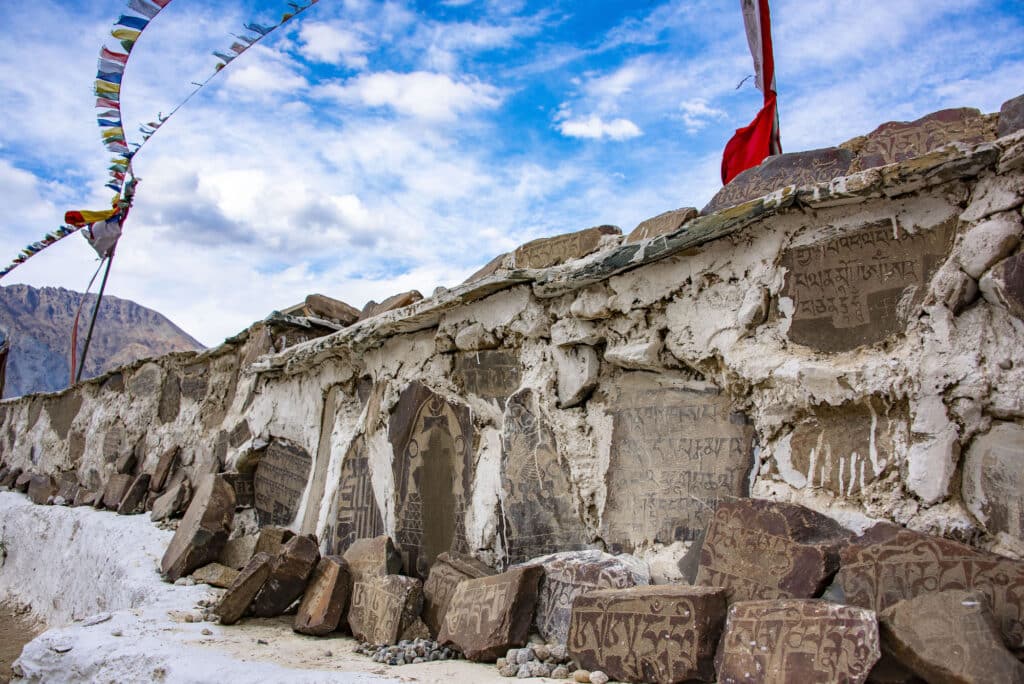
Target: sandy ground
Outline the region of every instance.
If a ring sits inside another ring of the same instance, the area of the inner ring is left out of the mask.
[[[21,653],[23,646],[43,631],[44,627],[32,619],[26,609],[20,609],[9,603],[0,603],[0,683],[6,684],[12,678],[11,666]]]

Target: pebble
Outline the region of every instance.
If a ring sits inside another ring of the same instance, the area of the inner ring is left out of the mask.
[[[109,613],[102,613],[86,618],[81,624],[86,627],[103,623],[112,619],[112,615]]]
[[[111,633],[112,636],[117,637],[121,637],[124,633],[120,630],[113,630]]]
[[[556,679],[567,679],[570,675],[569,669],[563,665],[559,665],[553,669],[550,676]]]
[[[537,660],[542,661],[546,661],[551,657],[551,653],[550,648],[546,645],[542,644],[534,647],[533,651]]]
[[[607,674],[599,670],[595,670],[590,673],[590,680],[591,684],[607,684],[609,678]]]
[[[499,675],[505,677],[516,677],[518,672],[518,665],[507,663],[499,668],[498,671]]]
[[[573,680],[580,684],[590,684],[590,672],[585,670],[580,669],[573,672]]]
[[[523,665],[535,659],[535,656],[532,650],[527,648],[519,650],[517,654],[517,664]]]
[[[367,643],[363,643],[354,648],[356,653],[369,656],[375,662],[398,666],[408,664],[416,664],[431,661],[457,659],[462,658],[461,654],[447,647],[442,648],[438,642],[427,639],[417,639],[415,640],[404,640],[397,645],[392,646],[388,645],[379,646]]]

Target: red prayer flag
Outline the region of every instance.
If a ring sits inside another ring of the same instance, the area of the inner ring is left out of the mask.
[[[114,52],[105,47],[101,48],[101,58],[121,63],[122,64],[126,64],[128,59],[128,54]]]

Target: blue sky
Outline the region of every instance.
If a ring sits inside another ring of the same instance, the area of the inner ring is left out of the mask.
[[[628,231],[645,218],[682,206],[702,206],[719,189],[720,152],[734,129],[747,124],[760,106],[760,95],[744,77],[753,72],[737,1],[690,0],[589,2],[509,0],[321,0],[318,4],[238,59],[172,119],[136,159],[139,195],[120,247],[107,291],[159,310],[206,344],[215,344],[269,313],[318,292],[361,306],[414,287],[428,296],[437,285],[452,287],[495,255],[537,237],[609,223]],[[989,113],[1024,90],[1024,5],[1018,0],[835,0],[831,2],[776,0],[772,3],[783,148],[790,152],[840,143],[890,120],[910,120],[944,107],[973,106]],[[91,92],[97,52],[125,4],[119,0],[0,2],[8,39],[0,43],[0,66],[8,76],[6,120],[0,131],[0,184],[7,209],[0,220],[0,261],[59,225],[65,209],[104,207],[110,200],[104,185],[108,154],[100,145]],[[168,110],[212,71],[215,59],[247,21],[273,22],[287,4],[266,0],[173,0],[139,40],[123,85],[122,103],[128,130]],[[74,235],[12,272],[2,282],[84,289],[96,260],[83,239]]]

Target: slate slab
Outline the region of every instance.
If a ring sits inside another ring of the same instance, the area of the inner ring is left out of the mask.
[[[255,554],[259,534],[255,533],[233,538],[228,540],[225,545],[220,557],[219,562],[236,570],[241,570]]]
[[[553,237],[534,240],[518,247],[513,254],[515,268],[536,269],[547,268],[586,256],[597,250],[605,236],[621,235],[621,231],[618,227],[605,225]]]
[[[276,526],[270,526],[268,527],[262,527],[259,531],[254,552],[257,554],[263,552],[269,553],[272,557],[276,557],[280,552],[283,546],[295,536],[294,532],[288,528]]]
[[[216,610],[221,624],[229,625],[234,624],[242,617],[270,575],[273,558],[268,553],[258,553],[250,561],[241,572],[221,599]]]
[[[306,488],[312,464],[312,457],[302,446],[286,440],[273,439],[259,462],[254,475],[254,502],[258,521],[261,526],[288,526],[294,521],[302,495]]]
[[[161,561],[161,572],[172,582],[198,568],[217,560],[231,532],[235,506],[233,489],[220,477],[212,474],[203,477],[184,516]]]
[[[373,576],[398,575],[402,570],[402,559],[389,536],[382,535],[371,539],[359,539],[350,545],[343,556],[348,564],[354,581]]]
[[[179,446],[173,446],[162,453],[158,460],[150,481],[150,491],[159,492],[163,491],[165,486],[168,482],[168,478],[171,472],[177,464],[181,451]]]
[[[231,485],[235,492],[236,500],[236,507],[241,508],[252,508],[255,504],[254,481],[254,475],[251,473],[236,473],[224,473],[223,476],[227,482]]]
[[[191,576],[195,582],[223,588],[230,588],[241,573],[237,570],[218,563],[211,563],[200,568],[193,572]]]
[[[133,475],[129,474],[114,474],[109,479],[103,493],[101,500],[103,507],[112,510],[116,510],[128,489],[135,479]]]
[[[1000,110],[997,129],[997,136],[1002,137],[1018,131],[1024,129],[1024,94],[1003,103]]]
[[[340,300],[334,299],[321,294],[311,294],[306,297],[305,302],[306,307],[315,315],[329,320],[333,320],[344,326],[350,325],[357,321],[361,311]]]
[[[337,516],[334,531],[335,536],[333,548],[336,554],[344,554],[356,540],[376,538],[384,533],[383,519],[374,493],[369,461],[369,453],[364,435],[359,435],[352,442],[343,460],[336,498]]]
[[[687,207],[667,212],[641,222],[626,238],[623,244],[629,244],[639,242],[675,232],[689,221],[699,216],[697,208]]]
[[[315,636],[322,636],[337,630],[347,610],[352,587],[352,580],[347,563],[339,556],[326,556],[320,560],[310,580],[298,610],[293,627],[294,631]]]
[[[154,501],[151,512],[151,520],[155,522],[171,518],[182,512],[185,508],[190,496],[190,486],[188,480],[182,479],[181,481],[169,487],[166,492],[161,495]]]
[[[117,508],[118,515],[133,515],[143,512],[149,490],[151,475],[143,473],[134,477]]]
[[[399,575],[368,576],[354,582],[348,616],[348,621],[353,635],[356,639],[376,645],[393,645],[404,639],[406,634],[418,624],[423,601],[422,584],[418,579]]]
[[[57,494],[58,490],[56,482],[50,475],[37,474],[31,476],[27,490],[29,498],[37,505],[46,505]]]
[[[252,605],[252,613],[258,617],[273,617],[283,614],[293,602],[301,596],[311,575],[320,559],[320,554],[316,541],[308,536],[295,536],[288,541],[274,560],[269,576]]]
[[[464,581],[497,574],[494,570],[478,560],[458,554],[450,554],[446,552],[438,556],[424,584],[424,603],[422,619],[435,639],[440,631],[450,598],[459,584]]]

